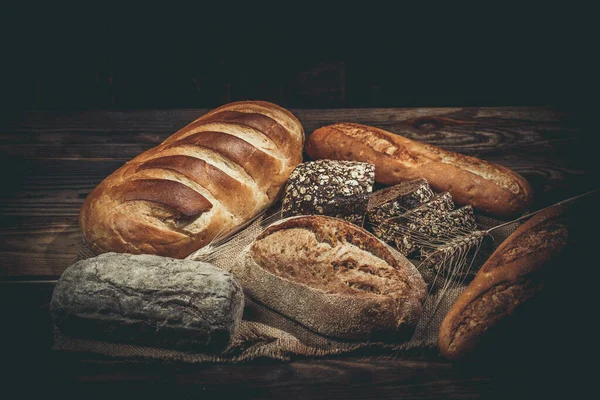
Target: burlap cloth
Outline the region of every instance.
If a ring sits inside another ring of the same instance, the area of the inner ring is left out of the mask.
[[[243,319],[227,350],[219,354],[210,354],[179,351],[163,348],[140,346],[133,343],[120,343],[80,338],[65,335],[55,328],[53,348],[56,352],[77,353],[111,362],[146,361],[199,363],[206,362],[237,363],[262,358],[285,361],[308,357],[318,357],[345,354],[384,355],[399,357],[404,355],[437,354],[437,340],[439,328],[444,317],[462,291],[466,288],[467,282],[453,282],[441,297],[439,290],[431,289],[425,303],[422,315],[411,339],[403,343],[383,343],[342,341],[317,334],[292,320],[254,301],[246,295]],[[273,209],[256,220],[212,253],[194,256],[195,259],[210,262],[220,268],[227,270],[239,251],[252,241],[267,226],[278,219],[276,213]],[[517,222],[491,232],[492,240],[487,256],[511,233],[517,228]],[[505,222],[477,215],[477,223],[481,229],[487,229]],[[79,250],[76,261],[93,257],[94,253],[84,244]],[[474,267],[478,268],[486,259],[485,255],[478,258]]]

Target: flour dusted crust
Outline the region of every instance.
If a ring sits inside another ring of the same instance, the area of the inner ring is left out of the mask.
[[[286,219],[270,226],[240,255],[231,271],[249,296],[318,333],[340,339],[401,341],[410,338],[421,312],[426,293],[425,283],[416,269],[408,260],[365,230],[344,220],[323,216],[300,216]]]
[[[450,192],[457,205],[471,205],[476,209],[488,214],[500,217],[513,217],[527,210],[532,200],[532,189],[526,179],[508,168],[479,159],[444,150],[431,145],[419,142],[370,126],[348,123],[339,123],[319,128],[311,134],[306,145],[306,151],[312,159],[327,159],[350,160],[373,163],[376,167],[376,181],[389,185],[420,178],[425,178],[436,192]]]
[[[304,133],[300,122],[288,111],[274,104],[260,101],[243,101],[227,104],[207,113],[172,135],[159,145],[142,153],[106,178],[89,194],[81,210],[79,221],[85,239],[96,253],[115,252],[137,254],[143,253],[182,258],[205,245],[219,235],[223,235],[241,225],[278,200],[289,174],[302,160]]]

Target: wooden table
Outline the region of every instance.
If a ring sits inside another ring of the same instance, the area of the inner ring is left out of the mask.
[[[548,296],[536,313],[522,317],[527,329],[510,336],[509,351],[466,363],[452,364],[435,355],[335,357],[316,360],[297,360],[289,363],[257,362],[239,365],[196,365],[110,364],[58,357],[48,350],[52,340],[48,305],[54,282],[73,260],[82,241],[77,222],[78,211],[87,194],[108,174],[139,153],[158,144],[169,135],[208,110],[149,110],[145,111],[28,111],[5,116],[0,122],[0,171],[2,175],[0,241],[0,306],[4,354],[3,361],[9,362],[21,389],[51,387],[81,392],[93,389],[95,393],[171,393],[190,392],[200,395],[237,393],[244,397],[315,397],[372,398],[376,397],[439,398],[515,397],[556,392],[577,361],[570,357],[573,344],[561,345],[563,338],[577,339],[564,321],[570,318],[556,313],[569,302],[559,295]],[[536,194],[534,209],[598,187],[598,174],[591,146],[586,146],[589,134],[573,114],[552,108],[493,108],[379,109],[294,110],[308,134],[321,125],[344,121],[373,125],[448,149],[475,156],[510,167],[522,174],[532,183]]]

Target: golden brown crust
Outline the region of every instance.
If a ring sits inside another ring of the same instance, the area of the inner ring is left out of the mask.
[[[439,335],[440,352],[448,359],[456,359],[464,356],[473,350],[481,337],[487,330],[495,326],[501,320],[512,313],[516,307],[527,300],[544,286],[540,273],[544,267],[562,251],[567,242],[568,231],[564,217],[564,209],[560,207],[552,207],[537,214],[520,227],[503,242],[481,268],[474,279],[459,297],[445,318],[440,328]]]
[[[411,140],[375,127],[348,123],[339,123],[320,128],[313,132],[306,143],[306,152],[312,159],[329,159],[352,160],[373,163],[376,167],[376,182],[392,185],[405,181],[421,178],[427,179],[433,189],[442,192],[447,191],[451,193],[455,202],[460,205],[470,204],[475,208],[483,212],[500,217],[510,217],[520,214],[528,208],[532,200],[532,189],[526,179],[510,169],[475,158],[444,150],[434,146]]]
[[[262,189],[267,191],[267,195],[270,197],[277,193],[281,184],[286,180],[289,173],[285,174],[280,174],[284,166],[281,160],[276,159],[253,146],[247,142],[238,138],[218,132],[207,131],[191,135],[173,143],[165,146],[166,149],[183,145],[189,145],[210,150],[237,164],[243,168]],[[275,186],[274,191],[270,188]],[[275,180],[276,185],[272,185]]]
[[[80,225],[85,239],[97,253],[112,251],[137,254],[146,253],[182,258],[208,243],[218,235],[223,234],[242,224],[276,201],[290,173],[302,160],[304,133],[300,122],[287,110],[268,102],[245,101],[227,104],[204,115],[172,135],[159,145],[137,156],[109,176],[89,194],[80,212]]]
[[[342,339],[399,341],[408,339],[418,320],[426,293],[425,284],[413,265],[406,259],[363,229],[343,220],[322,216],[300,216],[287,219],[270,226],[246,249],[236,262],[231,272],[240,282],[249,296],[318,333]]]

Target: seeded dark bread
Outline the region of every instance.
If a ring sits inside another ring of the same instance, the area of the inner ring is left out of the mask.
[[[394,243],[398,250],[404,255],[409,255],[419,249],[415,241],[411,236],[410,232],[415,231],[420,227],[428,225],[439,219],[445,214],[454,209],[454,205],[451,195],[447,192],[435,194],[431,200],[396,217],[383,221],[379,224],[371,225],[376,236],[389,243]]]
[[[552,260],[560,254],[567,244],[568,232],[565,208],[556,205],[539,213],[522,225],[499,246],[481,268],[473,280],[459,297],[444,319],[439,332],[439,345],[441,354],[450,359],[458,359],[473,351],[483,335],[512,313],[518,306],[530,298],[543,287],[542,273]]]
[[[430,238],[432,242],[447,242],[458,236],[465,234],[477,228],[475,215],[471,206],[464,206],[464,207],[437,215],[434,214],[432,218],[413,218],[407,219],[399,217],[392,221],[405,227],[404,234],[398,239],[396,244],[403,254],[410,249],[412,251],[416,249],[421,251],[425,246],[419,244],[419,241],[426,241]]]
[[[402,214],[409,210],[429,201],[435,196],[425,179],[417,179],[405,182],[376,191],[370,195],[368,205],[367,216],[370,223],[376,224],[388,219]]]
[[[340,339],[398,341],[409,339],[420,316],[426,293],[425,284],[415,267],[405,258],[365,230],[344,220],[323,216],[300,216],[286,219],[270,226],[240,255],[231,271],[251,298],[321,334]]]
[[[449,191],[458,205],[472,205],[475,209],[491,215],[506,218],[520,215],[528,208],[532,200],[532,188],[525,178],[508,168],[476,158],[441,149],[432,145],[412,140],[390,132],[370,126],[351,123],[338,123],[317,129],[309,136],[305,148],[308,155],[313,159],[332,159],[368,162],[376,165],[376,182],[388,185],[394,185],[404,181],[420,178],[425,178],[436,192]]]
[[[319,160],[300,164],[293,170],[286,185],[282,203],[282,216],[286,217],[298,215],[325,215],[345,219],[362,227],[366,215],[369,198],[374,185],[375,169],[372,164],[351,161]]]

